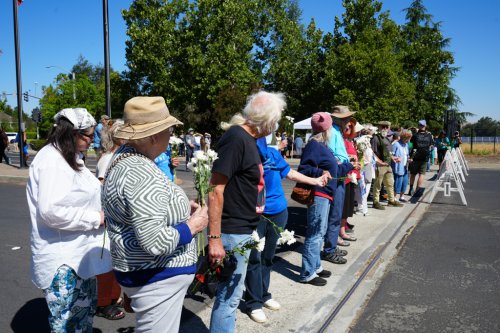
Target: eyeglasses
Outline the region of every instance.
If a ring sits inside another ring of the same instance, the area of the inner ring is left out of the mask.
[[[93,134],[88,134],[81,130],[79,130],[78,133],[80,135],[91,140],[91,142],[94,138],[94,134],[92,133]]]

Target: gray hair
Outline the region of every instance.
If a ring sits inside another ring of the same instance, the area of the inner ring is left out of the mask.
[[[114,145],[115,144],[119,144],[119,139],[115,138],[115,134],[118,129],[122,126],[124,125],[124,121],[121,119],[116,119],[111,127],[105,126],[102,128],[101,135],[101,144],[105,152],[107,152],[111,151]]]
[[[273,132],[276,124],[281,118],[283,110],[286,108],[285,94],[279,92],[277,93],[262,91],[261,91],[248,97],[246,106],[244,108],[241,113],[236,113],[231,119],[229,123],[222,123],[221,126],[224,131],[235,125],[247,125],[255,129],[255,130],[259,136],[263,136]]]
[[[320,132],[310,137],[310,140],[314,140],[325,144],[326,146],[330,140],[332,129],[331,125],[326,131]]]

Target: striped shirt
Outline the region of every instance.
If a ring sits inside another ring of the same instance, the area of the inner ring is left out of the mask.
[[[113,266],[119,282],[126,286],[133,286],[142,285],[176,275],[194,273],[197,256],[196,244],[185,221],[189,218],[190,210],[189,200],[181,188],[171,182],[153,162],[144,156],[133,155],[122,159],[110,168],[103,185],[102,196],[102,206],[104,210],[111,246],[111,251]],[[125,145],[116,150],[114,160],[127,153],[136,153],[132,147]]]

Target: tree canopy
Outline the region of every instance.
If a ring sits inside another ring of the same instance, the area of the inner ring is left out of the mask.
[[[171,112],[188,126],[195,127],[200,131],[218,132],[220,121],[227,121],[235,113],[241,110],[249,94],[260,89],[285,92],[288,102],[287,115],[299,120],[309,117],[313,112],[330,110],[333,105],[343,104],[358,112],[355,117],[362,122],[389,120],[396,125],[415,126],[418,119],[425,119],[441,128],[444,111],[460,107],[460,98],[449,84],[457,72],[449,40],[441,32],[441,23],[433,21],[423,4],[423,0],[413,0],[406,10],[406,21],[399,26],[390,17],[390,13],[383,10],[382,0],[343,0],[344,13],[331,13],[335,23],[332,31],[323,31],[317,28],[314,18],[306,24],[301,23],[301,11],[297,0],[202,0],[135,0],[122,14],[127,27],[126,56],[127,71],[120,73],[111,70],[112,117],[121,117],[124,103],[129,97],[140,95],[159,95],[165,98]],[[42,134],[50,130],[53,114],[64,107],[86,107],[97,119],[105,111],[103,65],[92,65],[82,55],[72,68],[75,79],[63,73],[57,75],[53,83],[44,89],[44,96],[40,102],[43,116]],[[73,100],[73,88],[77,94]],[[465,117],[470,114],[458,113]]]

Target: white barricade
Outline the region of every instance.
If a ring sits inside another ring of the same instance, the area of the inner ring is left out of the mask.
[[[458,192],[462,200],[462,204],[466,206],[467,203],[464,192],[464,187],[462,181],[465,177],[461,171],[459,171],[460,168],[457,154],[455,154],[455,160],[452,152],[448,151],[446,154],[441,166],[438,174],[437,179],[433,185],[431,194],[428,200],[429,203],[433,203],[432,202],[438,192],[443,192],[444,196],[451,196],[451,192]]]

